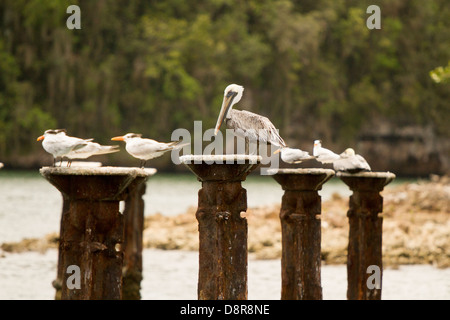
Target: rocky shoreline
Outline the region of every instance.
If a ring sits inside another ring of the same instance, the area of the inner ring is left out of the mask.
[[[383,226],[383,266],[392,267],[407,264],[431,264],[440,268],[450,268],[450,178],[434,176],[429,180],[405,184],[386,189],[382,194],[384,199]],[[144,247],[168,250],[198,250],[198,226],[195,216],[196,208],[189,208],[186,212],[175,216],[164,216],[157,213],[146,217],[144,229]],[[281,228],[279,218],[280,205],[276,205],[269,207],[249,208],[243,215],[248,221],[248,250],[250,255],[257,259],[279,259],[281,255]],[[331,199],[322,203],[322,259],[324,264],[345,264],[348,240],[348,220],[346,216],[348,208],[348,199],[335,195]],[[1,249],[5,252],[44,251],[49,248],[57,248],[58,234],[54,233],[40,239],[25,239],[19,242],[2,244]]]

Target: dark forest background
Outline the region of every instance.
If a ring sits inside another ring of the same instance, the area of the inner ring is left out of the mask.
[[[392,0],[380,1],[342,0],[248,0],[195,0],[138,1],[112,0],[0,0],[0,161],[13,168],[32,168],[51,163],[51,156],[45,153],[35,138],[48,128],[67,128],[69,135],[95,139],[102,144],[111,144],[110,137],[132,132],[161,141],[170,141],[171,132],[179,127],[193,130],[194,120],[203,120],[203,130],[214,127],[225,88],[230,82],[245,86],[244,97],[236,107],[269,116],[289,145],[312,152],[313,139],[323,139],[323,145],[339,153],[349,146],[366,157],[374,170],[387,170],[406,175],[422,175],[449,172],[450,102],[450,84],[433,82],[429,71],[450,61],[450,8],[448,0]],[[381,7],[381,30],[368,30],[366,8],[373,3]],[[76,3],[81,9],[81,30],[68,30],[66,7]],[[133,165],[135,160],[124,151],[109,157],[109,164]],[[168,170],[173,169],[169,155],[153,161],[152,166]]]

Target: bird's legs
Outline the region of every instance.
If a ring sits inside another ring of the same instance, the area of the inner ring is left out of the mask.
[[[140,168],[143,169],[144,169],[146,161],[147,160],[141,160],[140,164]]]
[[[56,165],[56,157],[53,157],[53,167],[57,166]]]

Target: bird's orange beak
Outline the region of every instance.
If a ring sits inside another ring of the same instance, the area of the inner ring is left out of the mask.
[[[112,141],[124,141],[124,137],[122,136],[119,136],[111,138]]]
[[[277,150],[272,154],[277,154],[281,152],[281,148]]]
[[[42,135],[38,137],[36,141],[40,141],[44,139],[45,138],[44,135]]]

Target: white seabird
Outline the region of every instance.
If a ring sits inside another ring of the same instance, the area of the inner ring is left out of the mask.
[[[53,155],[53,166],[55,166],[56,158],[66,156],[73,151],[83,148],[89,144],[93,139],[82,139],[65,135],[67,134],[65,129],[49,129],[44,132],[44,134],[38,137],[37,141],[43,140],[42,143],[44,150]]]
[[[332,163],[336,160],[340,159],[340,156],[332,151],[328,149],[322,147],[321,142],[321,140],[315,140],[314,143],[313,154],[316,158],[316,160],[322,163]]]
[[[175,141],[167,143],[159,142],[155,140],[146,138],[142,138],[142,134],[129,133],[125,134],[127,135],[114,137],[110,140],[117,141],[124,141],[126,144],[126,151],[131,155],[136,158],[141,160],[141,168],[144,168],[146,161],[155,158],[162,156],[165,153],[174,149],[182,148],[190,143],[180,144],[183,141]]]
[[[68,166],[70,166],[72,162],[72,160],[77,159],[86,159],[92,156],[99,155],[108,154],[120,151],[118,145],[108,146],[100,145],[99,143],[93,142],[88,142],[87,145],[82,148],[74,150],[67,154],[66,156],[69,160],[68,162]]]
[[[340,154],[340,158],[333,162],[333,167],[335,171],[347,172],[351,173],[355,173],[363,171],[372,171],[367,161],[360,155],[354,153],[356,152],[351,148],[347,148],[344,152]]]
[[[307,151],[303,151],[303,150],[286,147],[278,149],[274,153],[274,154],[282,152],[281,153],[281,158],[284,162],[294,164],[302,163],[301,162],[306,160],[315,159],[316,157],[310,155]]]
[[[246,144],[246,150],[248,147],[248,142],[259,142],[268,143],[280,147],[286,147],[286,144],[279,134],[278,131],[268,118],[245,110],[237,110],[233,109],[233,105],[239,102],[242,97],[244,89],[242,86],[236,84],[232,84],[226,87],[222,104],[215,128],[215,134],[217,134],[223,122],[225,121],[228,128],[233,129],[236,136],[244,137]]]

